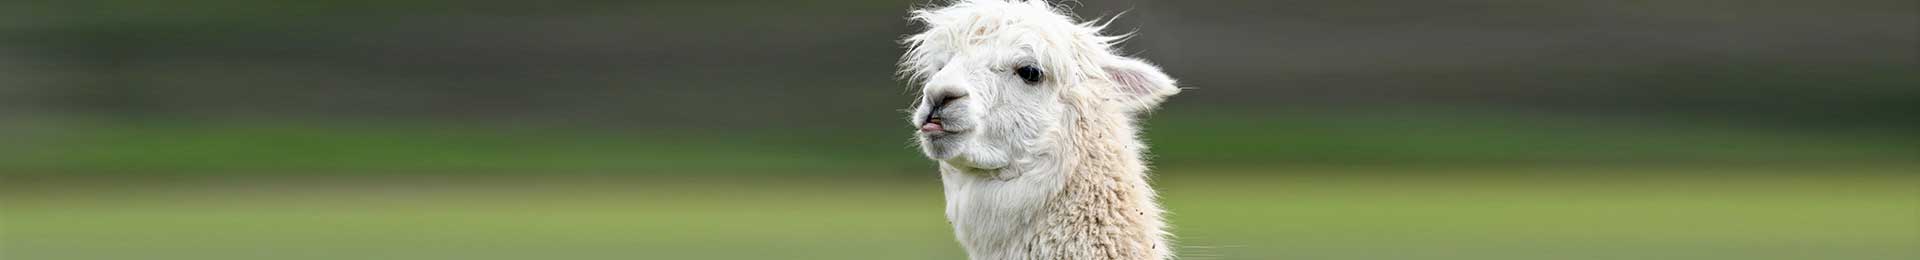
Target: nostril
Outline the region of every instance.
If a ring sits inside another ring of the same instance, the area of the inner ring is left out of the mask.
[[[941,104],[946,105],[944,104],[949,104],[955,100],[966,97],[968,95],[962,94],[958,94],[960,95],[949,95],[943,98]]]
[[[951,92],[942,92],[928,99],[932,101],[929,103],[930,107],[933,111],[937,111],[949,105],[956,100],[966,97],[968,95],[964,94]]]

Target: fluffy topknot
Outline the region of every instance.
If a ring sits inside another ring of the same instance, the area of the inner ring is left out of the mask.
[[[1100,62],[1115,56],[1111,47],[1124,39],[1126,35],[1106,36],[1100,33],[1107,25],[1093,21],[1079,22],[1063,7],[1039,1],[977,0],[961,0],[943,7],[925,8],[912,11],[910,19],[923,25],[925,30],[907,37],[900,42],[908,49],[901,59],[898,73],[906,79],[918,82],[927,78],[955,54],[978,51],[982,48],[1006,46],[1016,46],[1034,57],[1043,69],[1070,83],[1075,83],[1088,78],[1103,78],[1106,73],[1100,69]]]

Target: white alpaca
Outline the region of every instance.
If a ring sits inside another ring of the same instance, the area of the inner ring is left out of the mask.
[[[1133,115],[1152,109],[1165,98],[1178,92],[1173,80],[1152,64],[1115,54],[1111,47],[1120,37],[1099,35],[1101,26],[1077,23],[1047,3],[998,0],[961,0],[949,6],[914,11],[911,18],[924,24],[926,31],[906,37],[901,73],[922,85],[922,94],[910,120],[919,128],[917,138],[926,156],[938,161],[946,196],[946,213],[960,242],[972,259],[1168,259],[1172,255],[1160,209],[1148,181]]]

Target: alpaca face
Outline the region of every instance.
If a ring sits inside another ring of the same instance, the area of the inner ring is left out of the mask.
[[[1042,134],[1056,127],[1066,113],[1058,81],[1027,51],[1014,46],[996,46],[975,52],[955,53],[936,71],[925,82],[910,121],[918,128],[917,137],[925,155],[932,159],[944,161],[959,167],[990,170],[1004,167],[1015,158],[1046,149]]]
[[[1079,116],[1126,116],[1155,107],[1163,98],[1178,92],[1172,80],[1155,67],[1139,60],[1113,54],[1109,46],[1120,38],[1099,35],[1100,27],[1077,23],[1041,1],[1017,2],[990,0],[960,1],[951,6],[914,12],[914,20],[925,23],[925,30],[904,40],[908,50],[901,63],[901,73],[920,83],[920,95],[909,121],[918,129],[916,137],[926,156],[963,169],[993,170],[1058,149],[1049,135]]]

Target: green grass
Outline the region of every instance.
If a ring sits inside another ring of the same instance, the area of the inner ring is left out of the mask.
[[[290,175],[325,174],[376,175],[404,173],[448,173],[475,174],[540,172],[672,175],[690,172],[793,171],[824,172],[893,170],[919,164],[903,134],[890,138],[858,139],[853,136],[827,134],[817,131],[786,134],[768,133],[711,133],[695,131],[636,131],[387,124],[368,128],[335,123],[321,125],[268,123],[198,124],[172,122],[160,123],[67,124],[45,129],[25,130],[21,143],[0,149],[0,174],[43,175],[167,176],[174,175],[248,175],[266,173]]]
[[[147,182],[11,183],[0,192],[0,259],[961,259],[944,224],[938,183],[931,178],[872,180],[830,177],[734,178],[522,177],[219,179],[159,183]],[[1920,194],[1910,165],[1889,167],[1767,168],[1322,168],[1267,172],[1209,172],[1164,167],[1159,182],[1186,259],[1913,259],[1920,256]],[[1731,179],[1713,172],[1742,173]]]
[[[1905,132],[1846,129],[1796,129],[1791,127],[1730,124],[1705,120],[1578,117],[1512,113],[1425,110],[1333,113],[1285,113],[1254,116],[1241,113],[1207,113],[1200,111],[1156,117],[1147,128],[1159,163],[1170,165],[1223,165],[1264,167],[1279,164],[1391,165],[1504,164],[1707,164],[1885,162],[1915,162],[1920,156],[1920,137]]]
[[[693,173],[804,172],[815,174],[895,173],[923,169],[925,161],[910,144],[910,131],[903,123],[885,122],[834,129],[595,129],[514,127],[465,124],[400,122],[206,122],[122,121],[57,121],[0,133],[14,140],[0,148],[0,175],[125,176],[287,175],[330,174],[359,175],[418,174],[507,174],[531,172],[669,176]],[[1258,115],[1191,111],[1156,115],[1147,122],[1155,163],[1162,166],[1239,168],[1310,165],[1693,165],[1810,164],[1814,165],[1915,163],[1920,156],[1920,139],[1909,133],[1721,125],[1700,122],[1599,120],[1505,114],[1435,113],[1266,114]]]

